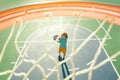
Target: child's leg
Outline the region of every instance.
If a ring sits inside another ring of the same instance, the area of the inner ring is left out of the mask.
[[[59,49],[59,56],[61,56],[61,51],[62,51],[60,46]]]
[[[63,51],[63,59],[65,59],[66,53],[66,48],[64,48]]]
[[[63,59],[65,59],[65,53],[63,56]]]

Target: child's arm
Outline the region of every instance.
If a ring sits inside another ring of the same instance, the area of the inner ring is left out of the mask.
[[[60,39],[62,38],[58,38],[58,35],[54,35],[53,40],[54,40],[56,41],[60,43]],[[56,40],[56,39],[57,39],[58,40]]]
[[[61,39],[62,38],[58,38],[57,42],[60,43]]]

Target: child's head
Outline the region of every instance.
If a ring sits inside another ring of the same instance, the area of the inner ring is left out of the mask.
[[[64,32],[64,34],[63,32],[61,36],[64,38],[68,38],[68,36],[66,32]]]

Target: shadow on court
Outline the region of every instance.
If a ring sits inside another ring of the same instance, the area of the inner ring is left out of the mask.
[[[66,63],[66,62],[62,64],[61,65],[63,78],[64,79],[71,74],[70,73],[70,72],[68,67]],[[63,61],[62,57],[60,56],[58,56],[58,61]],[[71,79],[73,78],[69,79],[69,80],[73,80]]]

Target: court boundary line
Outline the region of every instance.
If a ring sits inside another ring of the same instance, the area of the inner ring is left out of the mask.
[[[120,75],[116,68],[111,59],[109,60],[112,66],[118,77],[118,79]],[[110,58],[110,57],[104,46],[103,47],[103,48],[106,54],[106,56]]]
[[[115,72],[118,77],[118,79],[120,75],[114,65],[112,61],[111,60],[111,59],[109,61],[113,68]],[[102,48],[104,50],[107,58],[110,58],[110,57],[107,52],[104,46],[104,44]],[[101,42],[98,36],[95,34],[96,38],[97,38],[99,43],[101,44]],[[90,62],[93,61],[92,59]],[[91,29],[90,32],[92,32]],[[86,28],[85,26],[84,28]],[[103,27],[104,27],[104,26],[103,25]],[[89,32],[89,29],[88,30]],[[111,37],[111,39],[112,39],[112,38]],[[105,43],[106,43],[106,42],[105,41]],[[100,55],[100,54],[99,53],[99,55]]]
[[[109,38],[107,39],[113,39],[111,37],[104,27],[104,24],[102,28],[103,30],[107,35]],[[96,20],[99,25],[101,24],[101,23],[97,18]]]
[[[71,71],[75,70],[75,71],[80,69],[81,68],[77,67],[73,69],[70,68],[67,70]],[[53,71],[51,70],[55,71],[59,71],[58,70],[51,68],[47,68],[48,71]]]
[[[114,65],[112,61],[110,59],[109,63],[110,61],[111,65],[113,68],[115,72],[118,77],[118,79],[120,75]],[[104,50],[107,58],[111,58],[110,57],[107,52],[104,46],[104,44],[102,48]],[[96,34],[93,35],[97,37],[95,38],[97,38],[99,43],[101,44],[101,42],[99,38]],[[91,31],[91,30],[87,28],[88,31],[92,32],[94,31]],[[87,27],[82,27],[85,28]],[[92,59],[91,61],[93,61]],[[104,26],[103,25],[103,27],[104,27]],[[108,33],[107,32],[107,34],[108,34]],[[111,39],[112,39],[112,38],[111,37]],[[106,42],[105,41],[105,43],[106,43]],[[100,55],[100,54],[99,53],[99,55]]]
[[[110,58],[110,57],[105,48],[103,44],[102,50],[103,49],[104,50],[107,58],[110,59],[109,61],[113,68],[115,72],[118,77],[118,79],[120,75],[114,65]],[[98,40],[101,45],[101,41],[100,41],[98,36],[95,34],[95,35],[98,39]],[[105,43],[106,43],[106,42],[105,41]]]

